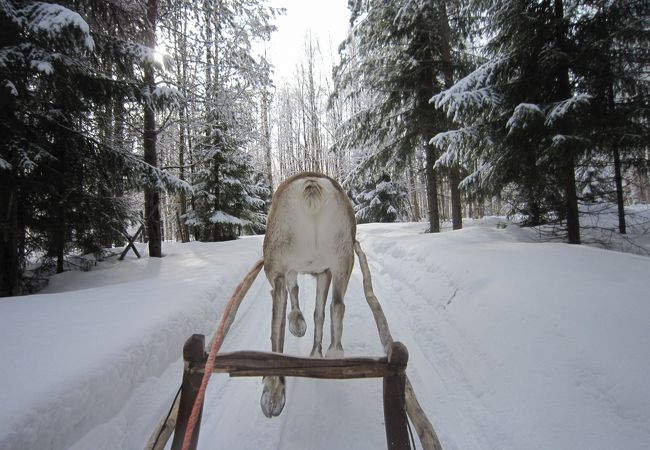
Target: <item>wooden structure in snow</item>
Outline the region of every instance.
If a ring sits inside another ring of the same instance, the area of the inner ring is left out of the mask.
[[[141,256],[135,246],[135,242],[140,234],[144,231],[144,225],[140,225],[139,227],[133,236],[130,236],[126,231],[122,231],[123,236],[127,239],[128,244],[127,245],[120,255],[119,258],[120,261],[124,259],[130,248],[134,250],[133,251],[136,255],[139,260]]]
[[[231,377],[287,376],[326,379],[383,378],[384,414],[388,450],[410,450],[404,394],[405,390],[405,371],[408,358],[406,347],[400,343],[393,343],[387,357],[373,358],[360,357],[333,359],[327,358],[307,358],[291,356],[279,353],[244,351],[218,354],[214,373],[229,373]],[[185,366],[178,413],[171,450],[181,450],[192,407],[197,395],[207,357],[204,336],[195,334],[186,341],[183,352],[185,361]],[[192,434],[190,449],[196,449],[200,429],[198,423]]]
[[[438,437],[418,401],[414,390],[405,373],[408,357],[405,345],[394,341],[381,306],[373,291],[371,276],[366,256],[357,240],[354,246],[362,270],[364,294],[375,320],[380,339],[387,356],[383,358],[301,358],[277,353],[255,352],[249,351],[217,354],[214,372],[228,372],[231,377],[242,376],[296,376],[317,378],[342,379],[375,377],[384,379],[384,409],[388,450],[405,450],[411,448],[408,438],[407,417],[412,421],[424,450],[443,450]],[[160,450],[164,448],[171,434],[175,433],[172,449],[181,449],[189,417],[203,377],[207,355],[205,351],[205,336],[194,335],[186,341],[183,351],[185,363],[182,386],[167,417],[163,418],[150,438],[145,450]],[[231,301],[233,305],[225,318],[223,336],[227,334],[243,299],[262,267],[261,259],[241,282]],[[198,440],[199,427],[197,423],[189,447],[195,450]]]

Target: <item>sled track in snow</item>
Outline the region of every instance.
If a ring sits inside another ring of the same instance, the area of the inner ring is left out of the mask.
[[[424,267],[420,276],[437,277],[442,284],[447,284],[449,289],[444,292],[423,292],[409,280],[400,277],[399,273],[388,271],[386,267],[398,267],[409,255],[394,255],[388,251],[376,254],[368,250],[372,257],[369,263],[375,275],[375,289],[394,327],[395,335],[408,346],[412,359],[407,371],[418,392],[422,392],[423,406],[427,408],[446,450],[479,449],[491,448],[496,449],[517,449],[522,447],[508,441],[504,433],[498,432],[500,426],[480,398],[484,394],[473,386],[461,364],[455,356],[455,352],[469,353],[484,364],[481,370],[492,370],[489,362],[455,326],[445,315],[445,308],[450,298],[455,297],[459,289],[447,273],[441,274],[436,267]],[[484,423],[490,424],[492,431],[487,433]],[[497,440],[490,442],[489,436],[500,436]],[[433,379],[420,374],[437,374]],[[419,314],[412,314],[413,309],[418,310]],[[454,352],[449,346],[453,342]],[[412,312],[405,315],[404,311]]]

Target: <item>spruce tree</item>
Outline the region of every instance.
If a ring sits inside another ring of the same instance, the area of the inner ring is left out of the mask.
[[[406,207],[407,192],[404,186],[399,183],[393,182],[388,174],[383,173],[376,180],[364,182],[360,191],[354,194],[354,207],[355,213],[358,223],[365,223],[380,222],[389,223],[394,222],[405,216],[404,211]]]
[[[202,49],[205,64],[201,67],[205,81],[201,97],[194,100],[199,127],[194,139],[193,158],[193,172],[189,176],[196,190],[184,220],[197,240],[217,241],[235,238],[244,232],[261,232],[264,228],[266,200],[270,194],[267,182],[260,180],[259,173],[254,171],[252,159],[248,153],[257,129],[257,116],[258,94],[266,89],[270,81],[268,62],[254,56],[252,46],[254,41],[268,38],[273,28],[270,23],[276,11],[255,0],[243,6],[240,2],[206,1],[202,4],[201,18],[204,45]]]
[[[576,48],[571,43],[570,31],[580,9],[574,8],[566,10],[563,0],[537,2],[514,1],[490,5],[486,19],[490,34],[486,49],[486,61],[476,70],[433,98],[436,105],[444,108],[460,129],[439,133],[433,141],[447,149],[439,161],[460,161],[471,167],[473,161],[478,161],[477,168],[463,180],[463,185],[473,187],[484,193],[498,194],[505,191],[514,193],[515,211],[524,215],[528,224],[535,225],[560,219],[566,224],[569,243],[580,243],[577,196],[575,178],[575,164],[589,142],[588,133],[579,119],[588,106],[590,97],[576,88],[573,65]]]
[[[429,142],[437,132],[447,129],[446,116],[429,103],[429,99],[443,88],[445,75],[453,77],[453,72],[460,69],[459,58],[451,58],[452,50],[461,49],[464,36],[464,26],[444,27],[449,21],[448,12],[459,9],[457,2],[423,2],[417,1],[397,2],[381,0],[373,2],[351,2],[351,30],[341,49],[341,62],[335,70],[336,96],[353,101],[362,96],[366,97],[362,109],[354,113],[340,128],[336,145],[338,151],[354,150],[358,155],[357,176],[387,167],[399,174],[405,171],[409,160],[414,159],[416,149],[424,147],[427,192],[431,233],[441,230],[438,209],[437,179],[439,175],[434,165],[438,157],[438,149]]]
[[[187,213],[186,220],[197,241],[219,241],[235,239],[244,232],[260,232],[264,229],[266,203],[265,199],[270,194],[264,180],[259,178],[253,171],[252,158],[243,152],[241,143],[229,141],[227,133],[216,131],[212,134],[218,138],[200,151],[207,160],[194,175],[194,185],[198,193],[194,202],[194,207]]]
[[[585,2],[585,6],[576,23],[576,46],[578,50],[576,68],[579,88],[591,96],[589,120],[592,131],[590,137],[593,144],[582,163],[590,168],[589,175],[601,178],[600,189],[612,183],[618,210],[620,233],[626,234],[623,182],[626,167],[645,166],[644,154],[650,135],[649,119],[650,115],[650,82],[647,77],[647,69],[650,62],[650,31],[647,24],[650,19],[650,5],[643,1],[610,1],[598,0]],[[613,180],[608,181],[602,179],[609,167],[613,168]]]
[[[113,240],[133,217],[133,208],[123,196],[125,190],[150,179],[152,183],[172,185],[174,178],[142,162],[122,140],[125,104],[141,101],[143,96],[136,76],[143,61],[150,61],[151,53],[126,38],[139,37],[141,25],[136,12],[108,2],[90,0],[81,2],[0,2],[0,76],[1,130],[3,138],[0,142],[0,209],[0,230],[2,237],[0,247],[0,295],[10,295],[30,290],[29,282],[22,275],[27,257],[31,254],[41,254],[56,261],[56,271],[63,271],[65,255],[70,251],[97,251],[102,243]]]

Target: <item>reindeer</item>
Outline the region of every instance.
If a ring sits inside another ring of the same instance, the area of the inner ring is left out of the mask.
[[[287,289],[291,299],[291,310],[288,316],[290,333],[299,337],[305,335],[306,323],[299,306],[297,274],[311,274],[317,278],[316,298],[314,314],[314,339],[310,357],[322,357],[322,341],[325,307],[331,282],[333,291],[330,309],[331,341],[326,357],[343,357],[343,348],[341,343],[342,323],[345,307],[343,302],[353,265],[356,222],[351,203],[339,183],[327,176],[316,172],[305,172],[292,176],[281,183],[274,194],[269,214],[263,247],[264,269],[270,285],[273,304],[271,328],[272,352],[283,352],[286,320]],[[281,414],[285,401],[285,379],[277,377],[264,377],[264,387],[260,403],[264,414],[270,418]]]

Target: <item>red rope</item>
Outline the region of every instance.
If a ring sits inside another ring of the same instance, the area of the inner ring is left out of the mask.
[[[187,426],[183,441],[182,450],[188,450],[191,442],[191,438],[195,429],[203,402],[209,379],[213,371],[217,354],[222,344],[226,320],[232,309],[234,302],[243,286],[251,276],[256,276],[263,265],[263,259],[260,259],[240,282],[236,287],[226,306],[215,334],[208,356],[205,366],[201,384],[195,400]]]

